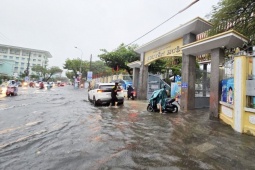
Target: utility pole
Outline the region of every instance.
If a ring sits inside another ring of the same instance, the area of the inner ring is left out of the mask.
[[[92,58],[92,54],[91,53],[90,60],[90,67],[89,71],[91,71]]]
[[[89,71],[91,71],[92,58],[92,54],[91,53],[90,60],[90,66]],[[88,90],[90,90],[91,86],[91,82],[89,80],[89,85]],[[87,76],[87,78],[88,78],[88,77]]]
[[[29,74],[29,70],[30,62],[31,50],[29,53],[29,56],[26,70],[25,73],[27,77]]]

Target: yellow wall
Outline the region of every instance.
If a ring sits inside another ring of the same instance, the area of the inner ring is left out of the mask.
[[[220,106],[220,112],[219,116],[222,121],[229,125],[233,128],[234,128],[234,116],[233,111],[234,113],[233,106],[230,104],[229,104],[222,102]]]
[[[234,129],[239,132],[244,133],[255,136],[255,109],[247,108],[246,107],[247,102],[246,91],[246,81],[248,77],[249,76],[247,75],[252,73],[251,67],[252,69],[252,61],[250,57],[242,56],[237,56],[239,57],[235,57],[234,65],[234,104],[232,105],[224,102],[220,102],[220,112],[219,116],[221,120],[227,124],[228,124]]]
[[[254,111],[252,112],[248,112],[247,110],[244,114],[244,125],[243,132],[248,134],[251,135],[255,136],[255,109],[250,109]]]

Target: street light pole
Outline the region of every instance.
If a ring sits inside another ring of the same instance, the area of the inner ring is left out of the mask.
[[[91,70],[92,59],[92,55],[91,53],[90,60],[90,72]]]
[[[81,58],[80,69],[80,73],[81,75],[81,70],[82,60],[83,52],[80,48],[76,47],[75,48],[81,51]]]

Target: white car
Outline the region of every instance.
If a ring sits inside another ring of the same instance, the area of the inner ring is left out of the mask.
[[[116,83],[97,83],[88,93],[88,100],[92,102],[93,102],[94,106],[105,104],[110,104],[111,102],[111,91],[115,84]],[[120,88],[117,93],[118,104],[123,104],[124,102],[124,94],[123,89]]]

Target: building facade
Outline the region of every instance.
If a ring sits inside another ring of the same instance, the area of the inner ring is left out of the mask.
[[[48,51],[33,49],[14,46],[0,44],[0,74],[4,75],[13,76],[17,77],[25,72],[25,70],[29,70],[29,75],[36,75],[36,73],[31,70],[33,66],[39,65],[45,67],[48,65],[48,59],[53,57],[52,56]]]

